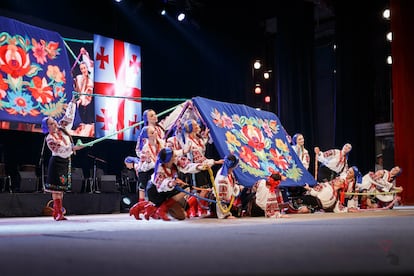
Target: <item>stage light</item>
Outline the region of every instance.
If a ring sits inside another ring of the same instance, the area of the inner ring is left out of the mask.
[[[260,60],[256,60],[254,63],[254,68],[257,70],[261,68],[261,64]]]
[[[166,10],[164,9],[161,10],[161,15],[164,15],[162,16],[166,15]]]
[[[383,12],[383,18],[387,20],[391,19],[390,18],[390,9],[385,9]]]
[[[265,103],[270,103],[270,99],[271,101],[270,96],[266,96],[264,99]]]
[[[181,13],[178,14],[177,19],[177,20],[181,22],[182,21],[185,19],[185,14],[181,12]]]
[[[386,36],[387,40],[390,42],[392,42],[392,32],[388,32]]]
[[[387,64],[391,65],[392,63],[392,58],[393,57],[389,56],[387,58]]]
[[[254,89],[255,94],[261,94],[262,91],[261,90],[260,84],[256,84],[255,91]]]
[[[121,212],[124,212],[129,211],[129,207],[130,208],[132,203],[131,199],[127,196],[122,196],[121,203]]]

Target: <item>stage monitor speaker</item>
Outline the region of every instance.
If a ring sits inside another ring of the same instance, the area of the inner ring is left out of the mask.
[[[83,185],[84,181],[84,177],[82,168],[74,168],[72,169],[71,182],[71,192],[75,193],[79,193],[82,192]]]
[[[100,191],[108,193],[119,192],[116,181],[116,175],[102,175],[100,179]]]
[[[35,171],[19,171],[20,179],[20,187],[19,191],[22,192],[36,192],[38,189],[38,183]]]
[[[71,182],[71,192],[75,193],[79,193],[82,192],[83,182],[84,181],[83,178],[81,178],[74,176],[76,177],[72,177]]]

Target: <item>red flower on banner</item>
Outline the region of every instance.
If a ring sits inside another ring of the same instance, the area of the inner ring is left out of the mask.
[[[53,93],[51,87],[47,84],[47,80],[45,78],[41,78],[37,76],[34,76],[32,80],[34,86],[32,87],[28,87],[28,90],[32,92],[32,96],[39,102],[43,104],[51,102],[53,99]]]
[[[26,75],[31,69],[30,64],[29,54],[25,52],[25,50],[12,44],[7,45],[0,46],[0,70],[10,75],[14,78],[22,77]]]
[[[246,125],[244,126],[243,126],[241,131],[248,140],[248,145],[255,149],[259,151],[263,150],[265,146],[264,138],[263,134],[260,129],[251,125]]]
[[[2,75],[0,73],[0,99],[1,99],[5,97],[7,93],[6,90],[8,89],[8,85],[4,80]]]
[[[271,155],[271,159],[276,166],[282,170],[284,170],[288,169],[289,165],[283,155],[279,154],[277,150],[273,148],[272,147],[269,151],[269,152]]]
[[[258,157],[254,154],[250,148],[246,146],[243,146],[241,149],[240,155],[240,159],[242,159],[245,163],[254,168],[260,168],[260,165],[258,161]]]

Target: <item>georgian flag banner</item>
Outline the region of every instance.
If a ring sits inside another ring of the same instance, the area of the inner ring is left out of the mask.
[[[139,134],[139,126],[131,127],[141,121],[141,51],[140,47],[126,42],[105,37],[98,35],[94,35],[94,93],[98,95],[95,98],[95,134],[97,138],[109,136],[108,139],[130,141],[136,141]]]

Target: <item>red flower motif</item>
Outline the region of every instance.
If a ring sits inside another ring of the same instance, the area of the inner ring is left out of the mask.
[[[264,138],[263,134],[260,129],[251,125],[245,125],[247,126],[243,126],[242,131],[244,135],[248,140],[248,145],[255,149],[259,151],[263,150],[265,146]]]
[[[246,146],[241,147],[240,158],[244,162],[250,166],[254,168],[259,168],[260,166],[258,162],[258,157],[255,155],[254,154],[250,148]]]
[[[271,155],[271,159],[274,163],[276,167],[280,168],[282,170],[287,170],[289,166],[286,160],[283,155],[280,155],[273,147],[269,152]]]
[[[0,69],[7,74],[11,75],[11,77],[16,78],[21,77],[25,75],[29,72],[30,68],[30,62],[29,55],[21,48],[15,46],[15,45],[10,44],[8,45],[4,45],[0,47]]]
[[[43,104],[51,102],[52,99],[53,101],[53,93],[51,87],[47,85],[47,83],[46,79],[35,76],[32,80],[33,80],[34,87],[28,87],[28,90],[32,92],[32,96],[39,102]]]
[[[0,73],[0,99],[4,98],[6,95],[7,94],[6,91],[8,89],[8,85],[4,80],[2,75]]]

